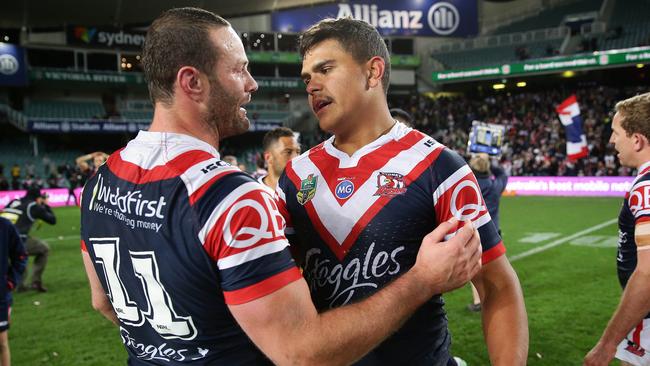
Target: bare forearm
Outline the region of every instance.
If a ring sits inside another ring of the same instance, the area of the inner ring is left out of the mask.
[[[648,286],[650,279],[650,271],[637,268],[630,278],[627,284],[618,307],[608,324],[599,342],[608,343],[610,347],[615,346],[620,343],[630,330],[639,323],[650,310],[650,289]]]
[[[482,302],[483,329],[492,365],[525,365],[527,359],[529,340],[527,316],[521,288],[514,270],[510,269],[511,273],[508,280],[500,284],[490,283],[484,283],[485,296]]]
[[[119,321],[112,307],[107,308],[103,309],[98,309],[98,310],[103,316],[116,325],[119,326]]]

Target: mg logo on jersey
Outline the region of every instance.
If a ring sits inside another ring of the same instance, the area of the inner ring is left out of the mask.
[[[431,29],[436,33],[443,35],[448,35],[454,33],[460,24],[460,17],[457,8],[452,4],[445,2],[438,2],[429,9],[428,16],[428,22]]]
[[[354,191],[354,185],[351,181],[346,179],[342,181],[336,186],[335,190],[335,194],[337,198],[342,199],[346,199],[350,197]]]

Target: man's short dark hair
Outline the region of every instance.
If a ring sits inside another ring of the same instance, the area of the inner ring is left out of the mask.
[[[192,66],[204,73],[210,73],[216,62],[218,54],[215,46],[209,36],[209,31],[214,28],[230,26],[230,23],[223,18],[211,12],[202,9],[189,7],[166,10],[149,27],[143,47],[142,65],[147,82],[152,103],[160,102],[167,105],[171,104],[174,93],[174,84],[178,70],[184,66]]]
[[[302,58],[314,46],[324,41],[331,39],[338,41],[343,49],[347,50],[359,64],[364,63],[373,57],[378,56],[384,60],[386,66],[384,72],[381,82],[385,93],[387,93],[389,84],[390,74],[390,55],[386,45],[381,36],[375,28],[367,22],[350,18],[333,19],[329,18],[321,21],[312,26],[301,35],[299,47],[299,51]]]
[[[268,151],[273,144],[277,142],[280,138],[285,137],[295,137],[294,132],[290,129],[286,127],[278,127],[266,133],[263,139],[263,150],[264,152]]]

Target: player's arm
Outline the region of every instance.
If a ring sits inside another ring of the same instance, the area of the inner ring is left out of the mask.
[[[625,337],[644,317],[650,310],[650,221],[643,221],[635,224],[635,239],[637,246],[637,264],[636,268],[628,281],[619,304],[597,344],[585,357],[584,364],[589,366],[606,365],[615,357],[617,346]]]
[[[100,281],[97,275],[91,259],[89,255],[86,251],[82,250],[82,256],[87,276],[90,284],[91,292],[92,305],[95,310],[99,311],[102,315],[115,324],[119,326],[119,321],[107,296],[105,293]]]
[[[240,305],[229,306],[234,317],[257,346],[276,364],[319,365],[338,365],[349,364],[359,359],[400,327],[415,310],[435,294],[442,293],[461,286],[479,270],[481,253],[478,235],[472,225],[466,225],[454,238],[442,243],[442,238],[457,225],[454,221],[444,223],[424,239],[416,263],[412,269],[372,296],[360,302],[331,310],[319,314],[312,303],[306,282],[302,278],[268,295]]]
[[[529,339],[527,316],[521,288],[516,274],[505,255],[503,255],[484,265],[477,276],[472,280],[481,297],[483,329],[492,365],[525,365],[527,359]]]

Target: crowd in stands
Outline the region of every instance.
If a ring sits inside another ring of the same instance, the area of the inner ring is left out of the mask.
[[[616,102],[636,94],[649,91],[650,87],[611,88],[602,86],[582,89],[575,91],[581,110],[582,119],[589,150],[589,157],[574,162],[566,158],[565,131],[558,118],[555,109],[569,94],[549,90],[543,92],[525,93],[506,93],[479,98],[456,97],[432,99],[421,96],[414,96],[405,99],[393,100],[390,106],[401,108],[411,113],[414,117],[414,127],[432,136],[442,143],[467,157],[468,134],[472,121],[477,120],[506,126],[506,137],[501,162],[509,176],[612,176],[633,174],[629,169],[621,166],[616,158],[616,152],[608,143],[611,132],[612,111]]]
[[[611,132],[612,109],[617,101],[650,90],[649,86],[629,87],[624,89],[599,86],[574,90],[579,103],[589,150],[589,157],[575,161],[567,159],[564,127],[560,123],[555,109],[570,94],[552,90],[537,92],[503,93],[482,97],[443,97],[434,99],[421,95],[407,97],[389,98],[389,105],[407,111],[414,117],[414,127],[430,135],[467,158],[468,135],[473,120],[503,125],[507,128],[501,163],[509,176],[625,176],[633,173],[630,169],[620,166],[614,150],[608,143]],[[0,190],[11,190],[26,189],[34,185],[44,188],[74,188],[82,186],[94,170],[94,159],[106,158],[89,154],[79,158],[77,162],[56,163],[44,156],[38,169],[32,162],[25,165],[0,166]],[[255,170],[259,154],[255,149],[249,149],[244,152],[237,150],[237,146],[225,144],[222,154],[239,155],[250,171]],[[317,144],[330,136],[318,130],[312,134],[302,134],[301,141],[304,150]]]
[[[93,169],[77,165],[75,162],[67,162],[58,164],[52,161],[46,155],[42,159],[42,166],[39,170],[33,162],[29,162],[22,166],[18,164],[14,164],[10,166],[6,166],[0,163],[0,191],[15,190],[26,190],[32,187],[47,188],[63,188],[74,189],[78,187],[82,187],[91,174]]]

